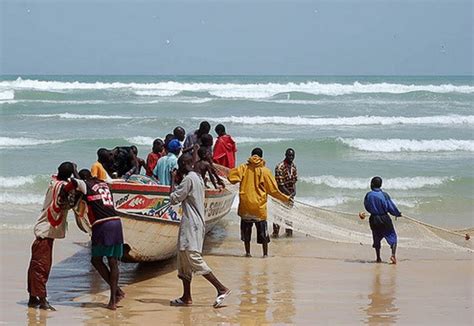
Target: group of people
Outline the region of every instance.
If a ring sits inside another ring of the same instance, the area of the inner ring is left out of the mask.
[[[291,206],[296,194],[297,169],[294,163],[295,152],[291,147],[286,150],[284,160],[275,166],[275,175],[266,167],[262,148],[254,148],[246,162],[235,167],[236,145],[231,136],[227,135],[224,126],[220,124],[214,127],[218,137],[214,145],[209,123],[203,120],[197,130],[187,135],[182,127],[177,127],[164,140],[156,139],[146,162],[138,158],[136,147],[132,146],[128,149],[118,147],[113,150],[99,149],[98,156],[90,171],[86,169],[77,172],[75,164],[66,161],[59,166],[57,175],[52,178],[45,199],[42,212],[35,227],[36,239],[32,246],[32,255],[28,273],[29,306],[50,310],[55,310],[46,299],[46,286],[52,262],[52,248],[54,239],[64,238],[66,229],[66,218],[68,210],[75,206],[78,200],[82,200],[87,204],[89,220],[92,226],[92,238],[91,263],[110,287],[110,298],[107,308],[115,310],[118,302],[126,295],[118,285],[119,274],[118,261],[123,255],[123,237],[120,219],[115,211],[112,195],[107,183],[110,179],[110,175],[126,177],[139,172],[141,167],[161,184],[170,186],[170,201],[172,205],[181,203],[183,214],[180,224],[177,248],[178,276],[183,282],[183,296],[170,301],[170,305],[179,306],[192,304],[191,283],[192,275],[203,275],[215,288],[218,293],[213,307],[220,307],[232,291],[219,281],[202,257],[202,250],[205,233],[205,211],[204,202],[207,174],[215,187],[225,187],[216,170],[215,163],[229,168],[227,179],[232,184],[239,184],[239,199],[238,214],[241,218],[240,229],[246,257],[251,257],[250,244],[254,224],[256,228],[257,243],[262,245],[263,257],[267,257],[270,238],[267,222],[267,195],[271,196]],[[392,248],[391,262],[396,263],[397,236],[388,213],[397,216],[402,216],[386,192],[381,191],[382,179],[376,176],[371,182],[372,191],[367,194],[364,201],[365,208],[371,215],[369,220],[373,236],[373,246],[376,250],[377,262],[381,262],[380,253],[380,242],[384,237]],[[287,236],[292,236],[291,219],[285,222]],[[280,226],[274,223],[272,235],[275,239],[279,236]],[[104,256],[108,261],[108,267],[104,262]]]

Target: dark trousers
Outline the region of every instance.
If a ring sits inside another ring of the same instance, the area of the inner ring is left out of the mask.
[[[38,238],[32,243],[30,264],[28,271],[28,291],[31,296],[36,296],[42,298],[47,296],[46,286],[52,266],[52,256],[54,239],[48,238],[40,239],[42,238]]]

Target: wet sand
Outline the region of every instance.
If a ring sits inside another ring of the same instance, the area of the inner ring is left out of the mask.
[[[473,325],[474,263],[472,253],[424,250],[399,249],[399,265],[377,264],[373,262],[373,249],[369,246],[334,243],[295,234],[294,238],[271,239],[269,258],[261,258],[261,246],[252,243],[252,258],[242,257],[243,245],[239,239],[237,223],[222,222],[206,240],[205,259],[219,279],[233,291],[225,306],[219,309],[211,308],[216,292],[203,277],[195,277],[192,285],[193,305],[189,307],[169,307],[169,300],[181,296],[181,282],[176,276],[174,259],[154,264],[121,264],[121,282],[127,295],[116,312],[104,309],[108,296],[105,285],[90,266],[87,238],[71,224],[68,238],[55,243],[55,263],[48,287],[50,300],[57,308],[58,312],[44,312],[26,307],[26,270],[29,260],[32,237],[31,233],[1,234],[2,253],[1,284],[1,323],[22,325],[91,324],[119,325],[128,324],[241,324],[250,325],[273,324],[377,324],[385,323]],[[382,253],[386,261],[389,256],[389,247],[383,246]]]

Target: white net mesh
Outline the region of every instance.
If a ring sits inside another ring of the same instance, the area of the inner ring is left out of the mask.
[[[295,201],[291,207],[268,196],[268,219],[269,223],[275,222],[285,228],[289,228],[302,233],[325,240],[350,243],[372,244],[372,236],[369,225],[368,218],[362,220],[358,217],[358,213],[349,213],[334,211]],[[405,216],[393,221],[397,233],[399,247],[453,250],[473,251],[472,239],[466,239],[474,234],[474,227],[460,230],[449,230],[425,223],[411,217]],[[226,182],[226,187],[231,191],[238,193],[239,185],[232,185]],[[224,176],[228,174],[228,169],[217,165],[220,174]]]
[[[308,235],[331,241],[350,243],[372,244],[372,237],[367,218],[363,220],[359,218],[357,213],[347,213],[328,210],[310,205],[297,201],[290,207],[270,197],[268,203],[268,218],[269,222],[275,222],[286,228],[290,228]],[[448,230],[424,223],[409,217],[403,217],[397,219],[394,223],[399,239],[399,246],[403,247],[420,248],[466,250],[472,251],[472,241],[465,238],[465,234],[472,234],[473,228],[454,231]]]

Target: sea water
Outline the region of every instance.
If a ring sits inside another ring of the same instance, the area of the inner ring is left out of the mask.
[[[0,78],[0,111],[1,117],[0,140],[0,202],[2,209],[0,229],[31,229],[41,207],[49,177],[62,161],[75,161],[79,168],[89,168],[96,159],[96,150],[101,147],[111,148],[121,145],[137,145],[141,157],[146,158],[154,138],[162,138],[180,124],[190,133],[204,120],[210,121],[212,128],[221,122],[238,143],[237,163],[245,162],[254,147],[262,147],[268,167],[272,170],[284,157],[285,149],[295,149],[298,172],[297,196],[299,200],[324,208],[355,213],[363,209],[363,197],[368,190],[371,177],[378,175],[384,179],[383,188],[390,194],[403,213],[432,224],[455,228],[474,226],[474,113],[473,109],[474,85],[472,77],[339,77],[273,76],[4,76]]]

